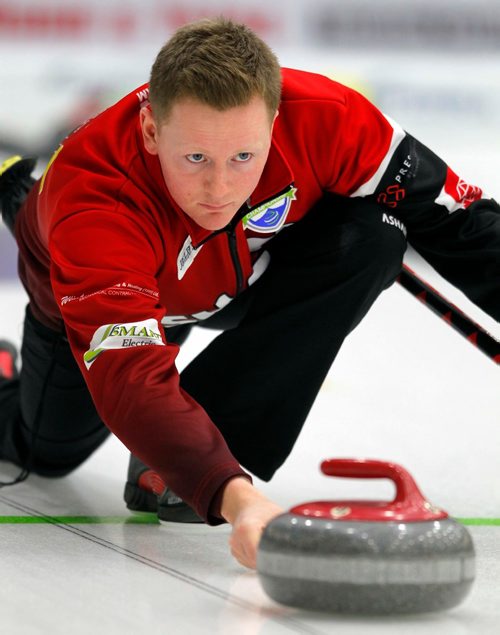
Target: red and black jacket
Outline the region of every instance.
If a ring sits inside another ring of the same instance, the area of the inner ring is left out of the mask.
[[[411,210],[426,219],[466,207],[483,193],[465,184],[436,156],[381,113],[360,94],[323,76],[284,68],[282,100],[273,133],[272,146],[262,177],[246,206],[226,229],[212,233],[198,226],[180,210],[165,187],[158,159],[143,148],[138,112],[147,102],[147,85],[139,88],[71,134],[56,152],[43,177],[36,183],[18,217],[15,231],[20,249],[20,274],[29,295],[34,316],[54,330],[63,326],[101,418],[129,449],[153,469],[210,524],[220,522],[209,514],[211,501],[228,478],[244,473],[230,452],[224,440],[204,409],[180,388],[175,362],[179,347],[170,343],[159,323],[167,326],[204,319],[222,307],[261,275],[267,265],[265,245],[285,225],[299,221],[326,190],[345,196],[373,196],[386,211]]]

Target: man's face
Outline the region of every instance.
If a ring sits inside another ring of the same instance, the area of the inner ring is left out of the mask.
[[[166,121],[158,126],[149,108],[142,108],[141,121],[145,147],[148,152],[158,155],[166,185],[172,197],[185,213],[203,228],[214,231],[227,225],[241,206],[253,192],[262,174],[268,155],[271,142],[272,124],[265,102],[259,97],[254,97],[247,105],[235,107],[224,111],[219,111],[194,99],[184,99],[175,103]]]

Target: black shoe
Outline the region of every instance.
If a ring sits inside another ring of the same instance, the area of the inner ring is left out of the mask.
[[[159,475],[144,464],[131,453],[126,484],[124,494],[124,499],[128,509],[135,511],[156,513],[161,521],[184,523],[204,523],[203,519],[186,503],[167,487]]]
[[[36,159],[32,158],[23,158],[19,156],[13,156],[3,162],[0,166],[0,209],[2,216],[4,222],[11,232],[14,233],[15,218],[18,210],[26,198],[35,181],[31,174],[35,167],[36,163]]]
[[[12,380],[17,378],[19,374],[16,365],[17,351],[14,345],[5,340],[0,340],[0,379]]]

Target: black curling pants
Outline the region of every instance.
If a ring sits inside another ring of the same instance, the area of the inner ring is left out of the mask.
[[[0,380],[0,458],[11,461],[41,475],[48,476],[63,476],[77,467],[107,438],[109,432],[98,416],[84,380],[71,351],[64,333],[57,333],[37,321],[33,316],[28,305],[25,316],[21,354],[22,366],[19,379],[10,381]]]
[[[302,221],[284,229],[269,244],[270,266],[257,282],[229,305],[202,325],[223,330],[190,364],[181,375],[181,384],[207,411],[222,433],[235,457],[247,470],[268,481],[289,454],[326,375],[346,336],[359,323],[379,294],[392,283],[400,272],[406,241],[401,229],[383,221],[383,210],[377,205],[362,199],[347,199],[327,195]],[[0,456],[46,476],[64,475],[79,465],[99,446],[109,433],[98,416],[64,334],[54,332],[35,321],[28,308],[25,321],[20,379],[0,384]],[[182,343],[190,326],[167,328],[167,338]]]
[[[362,319],[381,292],[393,283],[401,269],[407,241],[401,229],[383,222],[383,214],[380,206],[364,201],[328,196],[300,222],[282,231],[270,245],[271,265],[249,294],[244,315],[236,328],[226,329],[182,372],[181,385],[204,407],[220,429],[231,450],[243,466],[264,480],[269,480],[289,454],[323,382],[345,338]],[[218,315],[211,319],[217,324]]]

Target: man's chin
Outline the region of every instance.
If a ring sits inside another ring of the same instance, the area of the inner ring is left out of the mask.
[[[222,213],[213,212],[208,213],[210,214],[205,214],[198,218],[194,219],[202,228],[211,231],[217,231],[222,229],[226,227],[231,221],[234,217],[235,213],[228,214],[227,212]]]

